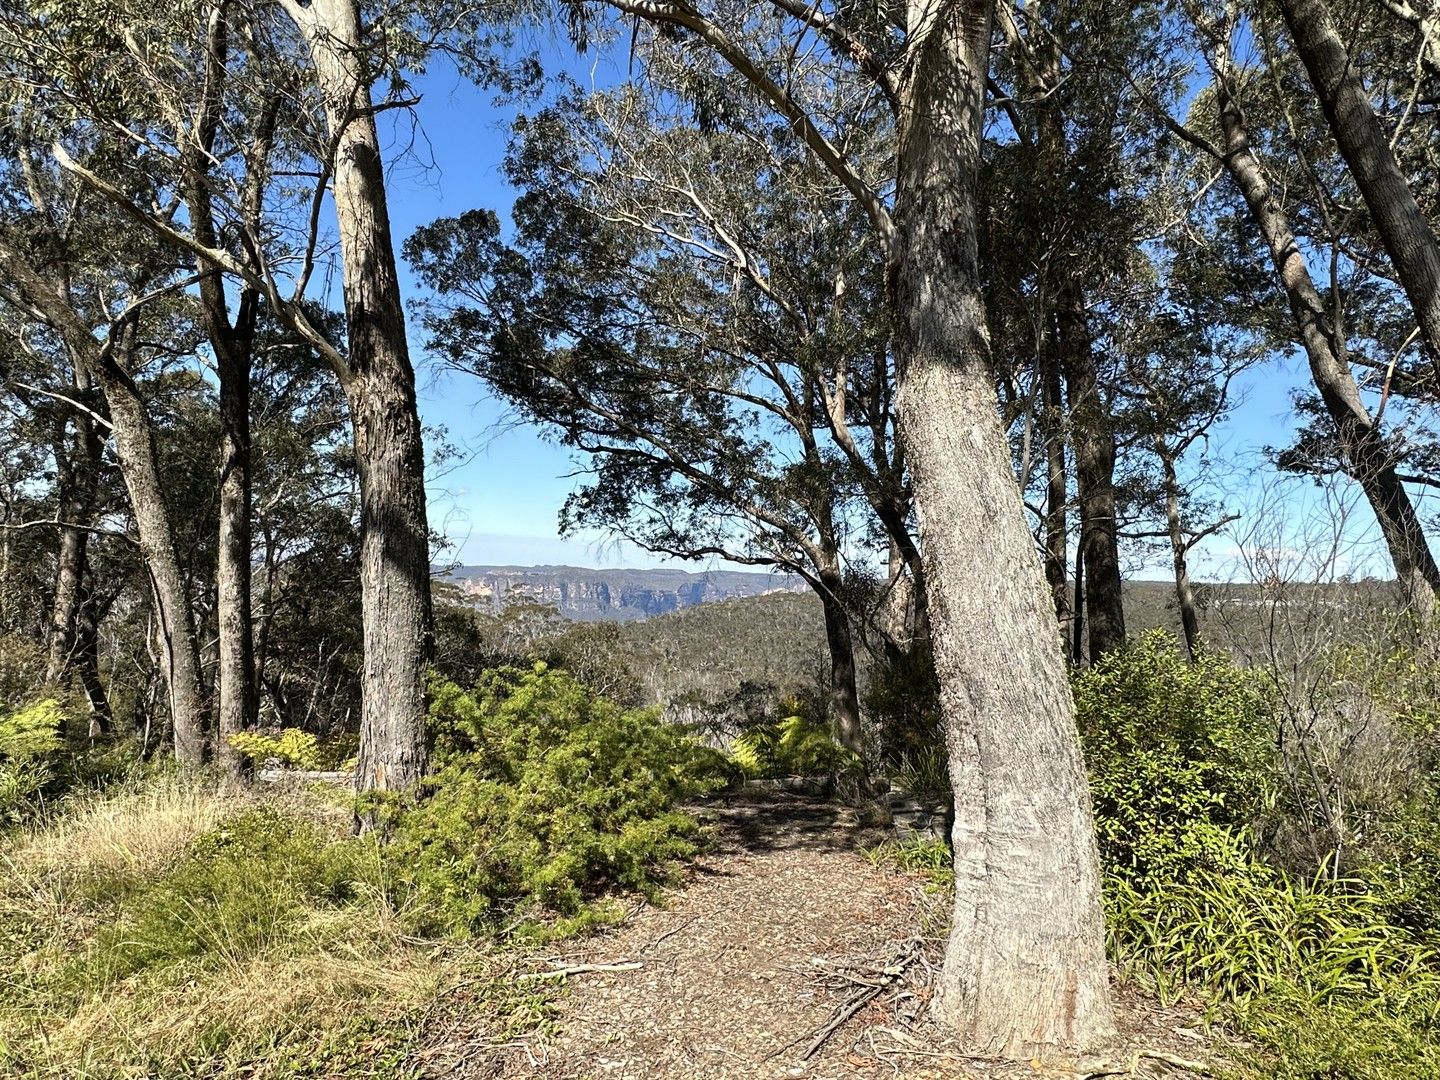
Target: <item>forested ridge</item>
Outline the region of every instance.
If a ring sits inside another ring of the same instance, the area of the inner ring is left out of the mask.
[[[0,1067],[21,1077],[332,1077],[1209,1076],[1355,1079],[1440,1076],[1440,567],[1436,554],[1440,384],[1440,12],[1427,0],[580,0],[514,5],[478,0],[0,0],[0,1053]],[[777,592],[702,604],[719,586],[620,601],[586,583],[583,609],[683,610],[626,623],[566,620],[570,581],[501,603],[502,580],[466,583],[431,487],[464,453],[423,414],[426,370],[562,450],[573,465],[557,528],[683,567],[774,574]],[[514,198],[398,230],[404,179],[440,73],[490,98],[511,124],[482,134]]]

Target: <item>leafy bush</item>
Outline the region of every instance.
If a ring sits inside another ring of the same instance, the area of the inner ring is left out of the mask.
[[[1421,846],[1402,864],[1377,863],[1341,878],[1324,862],[1304,878],[1264,860],[1252,827],[1264,814],[1295,812],[1273,798],[1277,763],[1271,750],[1274,706],[1260,677],[1208,655],[1186,665],[1164,634],[1151,634],[1075,677],[1075,697],[1090,768],[1097,829],[1106,878],[1106,905],[1111,951],[1122,968],[1152,984],[1166,1001],[1193,990],[1229,1012],[1258,1048],[1242,1066],[1242,1076],[1307,1080],[1432,1075],[1437,1061],[1432,1041],[1440,1018],[1440,944],[1423,919],[1397,918],[1416,897],[1413,866],[1435,842],[1414,817],[1410,834]]]
[[[281,766],[305,771],[344,768],[353,760],[358,743],[354,735],[321,741],[315,734],[288,727],[275,733],[259,732],[240,732],[226,736],[230,745],[253,764],[260,765],[268,761],[278,762]]]
[[[566,673],[537,662],[532,669],[504,668],[485,673],[472,692],[443,681],[432,686],[431,720],[435,741],[435,772],[426,782],[427,798],[399,809],[385,857],[402,895],[413,904],[413,917],[422,930],[464,935],[501,929],[534,931],[543,912],[569,917],[565,930],[597,917],[596,899],[612,889],[648,891],[667,876],[674,864],[699,852],[699,825],[676,805],[723,782],[725,767],[719,755],[659,720],[654,710],[627,710],[596,694]]]
[[[1235,867],[1247,849],[1246,829],[1264,812],[1272,797],[1272,718],[1269,691],[1260,676],[1209,654],[1187,664],[1168,634],[1157,630],[1108,655],[1076,677],[1073,684],[1078,721],[1085,746],[1099,844],[1105,869],[1133,881],[1182,882],[1194,871]]]
[[[730,750],[731,758],[746,776],[752,778],[835,775],[858,768],[860,764],[855,755],[834,740],[828,724],[812,719],[799,700],[785,700],[781,706],[787,714],[777,721],[752,723],[733,740]]]
[[[0,824],[17,824],[26,818],[56,775],[56,758],[64,747],[63,730],[65,715],[58,701],[46,698],[0,718]]]

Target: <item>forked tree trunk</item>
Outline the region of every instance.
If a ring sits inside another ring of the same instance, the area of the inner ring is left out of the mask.
[[[63,290],[42,275],[25,254],[0,232],[0,264],[12,284],[42,313],[77,361],[83,364],[100,388],[107,404],[118,464],[129,496],[143,562],[150,578],[152,602],[159,618],[156,632],[161,670],[168,690],[176,758],[184,764],[201,764],[206,757],[206,704],[201,683],[198,645],[193,611],[162,487],[153,426],[137,387],[117,358],[132,353],[136,331],[132,320],[121,325],[102,348],[71,307]]]
[[[1285,212],[1274,197],[1263,168],[1252,147],[1245,119],[1229,88],[1230,64],[1226,45],[1216,45],[1217,105],[1226,154],[1224,161],[1268,247],[1278,279],[1283,288],[1320,397],[1336,429],[1350,475],[1360,487],[1375,514],[1406,600],[1420,617],[1428,619],[1435,614],[1440,573],[1412,501],[1397,474],[1394,458],[1362,399],[1326,318],[1326,305],[1313,282]]]
[[[1440,373],[1440,247],[1429,222],[1414,197],[1324,0],[1280,0],[1280,7],[1341,154],[1347,162],[1412,308],[1436,369]]]
[[[306,40],[324,102],[334,148],[333,191],[340,236],[349,348],[341,378],[350,407],[361,492],[361,577],[364,650],[361,727],[357,785],[360,791],[405,789],[421,779],[426,765],[424,672],[431,656],[432,628],[423,444],[388,215],[381,155],[370,92],[359,6],[354,0],[283,0],[283,6]]]
[[[1088,792],[1065,667],[1055,643],[1053,607],[1025,519],[998,415],[977,265],[974,193],[990,35],[991,5],[981,0],[913,0],[908,6],[908,49],[901,94],[894,254],[891,272],[900,371],[899,416],[913,474],[956,813],[953,836],[956,881],[954,918],[933,1010],[970,1053],[1017,1058],[1095,1044],[1113,1035],[1097,858]]]

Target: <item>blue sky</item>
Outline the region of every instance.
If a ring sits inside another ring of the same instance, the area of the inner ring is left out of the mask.
[[[659,560],[635,548],[596,536],[564,542],[557,535],[557,514],[572,486],[575,466],[566,450],[542,440],[535,429],[509,423],[503,409],[478,379],[441,370],[424,358],[422,337],[411,318],[412,351],[420,368],[420,405],[426,425],[444,427],[460,456],[431,472],[431,524],[455,541],[452,557],[471,564],[659,565]],[[439,65],[416,86],[424,95],[417,112],[420,130],[412,132],[412,121],[400,113],[391,114],[389,184],[392,224],[397,246],[417,228],[439,217],[485,207],[507,215],[515,195],[501,177],[500,164],[515,110],[494,108],[490,94],[478,89],[449,69]],[[408,300],[422,294],[402,262],[400,271]],[[571,75],[589,80],[589,68],[571,60]]]
[[[412,347],[421,371],[421,408],[426,424],[444,427],[460,455],[430,476],[432,523],[455,542],[450,556],[466,563],[528,564],[551,563],[596,566],[660,565],[663,561],[629,545],[594,536],[562,541],[557,535],[557,513],[574,484],[575,463],[565,449],[544,441],[535,429],[508,422],[503,408],[476,378],[443,371],[427,362],[412,318]],[[436,68],[416,85],[424,97],[417,111],[419,130],[405,114],[390,113],[389,188],[394,236],[398,246],[417,227],[440,217],[483,206],[506,216],[514,198],[499,169],[514,108],[495,108],[489,95],[446,68]],[[1242,404],[1211,440],[1215,455],[1249,464],[1226,481],[1236,508],[1252,499],[1271,472],[1260,457],[1261,446],[1283,444],[1293,426],[1289,394],[1304,370],[1293,360],[1266,365],[1246,379]],[[625,74],[607,59],[581,61],[557,46],[547,59],[584,83],[613,84]],[[1218,537],[1200,553],[1196,569],[1201,577],[1229,577],[1234,573],[1233,542]],[[411,300],[422,293],[402,264],[402,282]],[[1168,558],[1140,571],[1146,577],[1168,574]],[[1300,483],[1294,495],[1303,503],[1309,498]]]

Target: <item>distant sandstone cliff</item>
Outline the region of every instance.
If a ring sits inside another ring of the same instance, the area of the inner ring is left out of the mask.
[[[445,570],[438,578],[455,586],[464,600],[483,611],[499,611],[508,603],[527,602],[551,605],[569,618],[588,621],[640,619],[714,601],[779,592],[803,592],[808,587],[798,578],[773,574],[726,571],[691,572],[668,569],[592,569],[561,566],[463,566]]]

